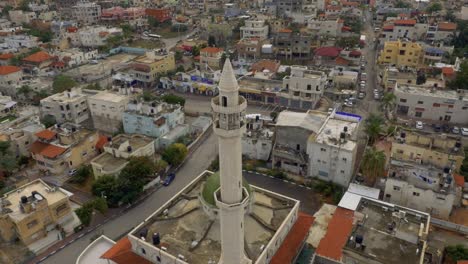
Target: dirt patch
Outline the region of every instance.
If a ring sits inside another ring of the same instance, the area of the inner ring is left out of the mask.
[[[454,210],[453,210],[452,214],[449,219],[450,219],[451,222],[462,225],[467,226],[468,226],[468,209],[464,208],[458,208]]]
[[[0,263],[8,263],[10,264],[23,263],[30,259],[31,259],[36,256],[31,252],[28,249],[24,244],[17,242],[19,243],[0,243]]]

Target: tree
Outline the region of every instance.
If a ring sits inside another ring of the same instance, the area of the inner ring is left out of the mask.
[[[25,0],[21,1],[18,7],[18,9],[23,10],[21,11],[27,12],[31,11],[30,7],[29,6],[30,1],[28,0]]]
[[[92,176],[93,176],[93,173],[91,165],[87,164],[89,165],[82,165],[78,168],[76,173],[71,180],[71,182],[77,183],[80,184],[82,184],[87,181],[86,180]]]
[[[453,81],[448,82],[448,87],[451,89],[468,89],[468,84],[467,86],[468,80],[468,61],[464,61],[461,65],[460,67],[460,71],[458,72],[457,73],[455,79],[451,80]]]
[[[382,99],[382,105],[381,103],[382,109],[387,110],[392,110],[395,105],[396,97],[393,93],[389,92],[387,93],[385,93]]]
[[[448,10],[446,13],[445,18],[446,21],[454,22],[456,21],[456,17],[453,11],[452,10]]]
[[[417,75],[416,83],[417,85],[424,84],[426,81],[426,75],[423,73],[421,73]]]
[[[148,16],[148,23],[150,27],[155,28],[159,27],[160,26],[160,22],[158,20],[151,16]]]
[[[129,38],[132,34],[133,30],[130,24],[123,24],[119,27],[122,29],[124,39],[125,38]]]
[[[185,70],[184,66],[183,65],[179,65],[176,70],[176,72],[184,72]]]
[[[175,57],[175,61],[179,61],[182,60],[183,56],[183,53],[180,51],[178,50],[175,52],[174,59]]]
[[[93,183],[92,188],[92,193],[96,196],[103,197],[105,196],[107,201],[110,206],[115,207],[117,206],[120,199],[119,195],[117,192],[118,184],[117,177],[116,177],[112,175],[104,175],[102,176],[101,176]]]
[[[365,131],[369,137],[369,144],[373,144],[379,136],[382,131],[382,126],[384,122],[383,118],[380,116],[372,113],[367,119],[365,125]]]
[[[209,35],[208,40],[208,46],[212,47],[216,47],[216,40],[214,36],[213,35]]]
[[[457,245],[447,246],[445,249],[445,251],[448,257],[454,262],[456,262],[460,260],[467,260],[468,258],[468,248],[467,248],[463,245],[459,244]]]
[[[0,141],[0,153],[1,155],[5,155],[9,150],[11,145],[11,142],[9,141]]]
[[[28,33],[33,36],[38,37],[40,41],[46,43],[51,41],[53,37],[53,34],[51,30],[43,30],[35,28],[31,28]]]
[[[53,81],[53,89],[54,93],[59,93],[67,90],[72,88],[76,86],[77,84],[71,77],[64,75],[60,74],[55,77]]]
[[[93,208],[93,203],[92,201],[84,204],[79,208],[75,210],[76,215],[77,215],[81,222],[84,226],[89,226],[90,222],[91,223]]]
[[[273,121],[275,121],[278,115],[278,112],[271,112],[270,114],[270,118],[271,117]]]
[[[107,202],[105,198],[101,197],[98,197],[92,200],[93,206],[93,208],[100,212],[100,213],[105,214],[107,212],[108,208]]]
[[[25,98],[29,98],[29,95],[32,94],[33,91],[31,87],[27,85],[23,85],[18,89],[17,94],[23,94]]]
[[[155,98],[155,97],[150,91],[146,90],[144,90],[142,94],[142,98],[145,102],[149,102],[154,100]]]
[[[187,155],[188,154],[188,150],[186,146],[182,144],[178,143],[174,143],[164,150],[162,157],[164,160],[173,166],[177,166],[181,164]]]
[[[436,2],[431,4],[427,7],[426,11],[429,13],[432,13],[437,12],[442,10],[442,5],[438,2]]]
[[[185,98],[175,95],[171,94],[167,94],[161,97],[161,99],[165,102],[171,104],[178,104],[182,106],[186,105],[185,104]]]
[[[8,151],[4,154],[0,154],[0,170],[4,172],[4,173],[8,175],[9,174],[15,169],[19,166],[18,165],[15,155],[9,151]]]
[[[47,128],[48,128],[56,124],[57,122],[54,116],[50,115],[46,115],[39,121]]]
[[[15,8],[10,5],[6,5],[2,10],[2,16],[5,17],[9,15],[9,11],[13,10]]]
[[[35,91],[32,100],[32,104],[38,106],[39,106],[41,100],[49,96],[47,92],[45,90],[41,90],[39,91]]]
[[[359,39],[357,36],[353,36],[351,37],[344,37],[340,38],[336,41],[336,45],[339,47],[344,48],[351,48],[356,46],[359,45],[360,40]]]
[[[362,163],[361,165],[361,169],[366,179],[370,180],[370,182],[374,182],[377,177],[382,176],[384,175],[384,171],[385,167],[386,159],[385,153],[383,151],[379,151],[374,147],[367,149],[363,157]]]
[[[403,1],[401,0],[397,0],[395,4],[395,8],[411,8],[411,4]]]
[[[192,55],[195,56],[199,56],[200,54],[200,50],[201,50],[200,46],[196,45],[198,46],[194,46],[192,49]]]

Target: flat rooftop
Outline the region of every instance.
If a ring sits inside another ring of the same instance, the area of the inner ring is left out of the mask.
[[[354,215],[356,222],[344,248],[344,259],[351,259],[358,260],[358,263],[375,263],[375,259],[380,263],[401,263],[401,259],[406,263],[419,263],[421,258],[423,241],[419,234],[428,231],[429,216],[424,213],[399,207],[392,207],[391,203],[387,208],[385,203],[372,201],[367,199],[362,199]],[[363,249],[356,242],[356,237],[361,237],[365,248]]]
[[[114,171],[123,166],[127,163],[126,159],[114,157],[111,153],[104,152],[92,160],[92,162],[101,165],[104,171]]]
[[[34,210],[30,213],[25,213],[21,212],[19,204],[22,196],[30,197],[33,191],[37,192],[47,201],[48,205],[54,204],[63,199],[68,197],[68,193],[59,188],[54,188],[50,187],[45,183],[39,179],[28,183],[12,191],[7,193],[0,199],[3,204],[3,209],[2,214],[8,214],[11,218],[16,220],[20,220],[35,212]],[[53,190],[55,191],[48,191]]]
[[[210,217],[203,207],[215,208],[204,200],[201,194],[208,179],[213,173],[206,170],[190,185],[131,232],[139,240],[141,235],[147,231],[145,239],[151,243],[153,233],[160,233],[161,245],[167,248],[168,253],[176,257],[180,254],[184,256],[186,262],[193,264],[205,264],[219,259],[221,254],[220,231],[220,220],[216,217]],[[251,212],[245,215],[245,249],[247,256],[254,263],[288,216],[299,206],[298,201],[250,185],[252,201]]]
[[[100,92],[95,95],[88,97],[93,100],[97,100],[111,102],[118,103],[123,101],[127,99],[127,96],[121,95],[118,94],[105,91],[101,91],[103,92]]]
[[[71,91],[65,91],[61,93],[54,94],[48,97],[43,99],[43,101],[49,101],[68,102],[73,102],[76,100],[86,97],[84,94],[82,94],[80,90],[73,90]]]
[[[133,151],[135,151],[142,147],[143,147],[149,144],[154,141],[152,138],[141,135],[135,134],[130,135],[126,134],[120,134],[113,138],[111,142],[109,142],[111,148],[119,149],[120,145],[128,141],[129,145],[131,146]]]
[[[351,134],[353,137],[358,126],[358,122],[354,122],[330,118],[325,124],[321,131],[317,136],[315,142],[322,144],[339,147],[346,150],[352,151],[357,146],[356,142],[351,138]],[[340,137],[341,133],[345,133],[346,137],[343,143],[340,142]],[[347,132],[343,132],[345,127],[347,128]]]
[[[322,112],[314,111],[309,111],[305,113],[286,111],[282,111],[278,116],[277,123],[276,121],[276,126],[293,127],[301,127],[308,130],[318,133],[323,124],[327,118],[327,114]]]
[[[455,100],[459,100],[459,96],[456,91],[452,90],[442,90],[434,89],[423,87],[412,85],[400,84],[396,86],[395,91],[398,92],[415,95],[421,96],[432,97]],[[463,98],[463,102],[468,102],[468,98],[464,97]]]

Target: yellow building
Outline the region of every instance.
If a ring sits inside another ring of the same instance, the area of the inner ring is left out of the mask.
[[[395,65],[398,67],[406,66],[411,67],[415,67],[422,64],[424,52],[422,46],[419,44],[414,42],[397,40],[398,41],[389,41],[385,42],[384,47],[379,56],[378,61],[379,64],[388,64]]]
[[[457,171],[459,170],[465,157],[461,141],[454,138],[450,138],[445,135],[433,134],[422,134],[410,131],[402,131],[397,139],[392,142],[391,156],[393,159],[411,162],[415,162],[421,164],[432,165],[439,168],[443,168],[448,167],[453,168]]]
[[[80,223],[73,220],[77,218],[73,213],[69,200],[69,194],[59,188],[50,187],[41,180],[38,179],[20,187],[17,189],[7,193],[0,199],[2,205],[0,213],[0,237],[6,241],[11,241],[18,237],[24,244],[28,245],[37,240],[46,236],[48,232],[59,227],[58,230],[63,230],[67,233],[73,231],[73,228]]]
[[[133,62],[132,66],[130,70],[130,74],[138,81],[145,85],[149,85],[155,81],[159,76],[170,71],[174,71],[176,69],[175,62],[174,54],[160,51],[150,50],[152,51],[147,51],[145,55],[136,58]]]
[[[202,69],[207,69],[208,67],[214,70],[216,70],[220,69],[222,57],[224,51],[222,48],[212,47],[207,47],[200,50],[200,65]]]

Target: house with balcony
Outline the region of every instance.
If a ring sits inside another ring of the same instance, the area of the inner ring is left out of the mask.
[[[268,29],[269,29],[268,25],[266,25],[264,20],[246,20],[244,26],[240,27],[241,35],[241,39],[245,38],[249,38],[266,39],[268,36]]]
[[[456,37],[457,24],[452,22],[439,22],[428,26],[428,28],[426,36],[426,40],[431,42],[433,41],[437,42],[442,41],[446,43],[450,43],[451,40]]]
[[[87,96],[80,91],[82,90],[77,88],[67,91],[61,93],[57,93],[45,98],[40,101],[40,112],[42,117],[51,116],[55,119],[56,122],[60,124],[70,122],[77,124],[84,122],[89,119],[90,115],[88,106],[87,101]]]
[[[407,41],[396,40],[396,41],[386,41],[383,48],[380,52],[377,62],[380,64],[390,65],[394,65],[398,67],[417,67],[423,63],[424,52],[422,47],[419,43]]]
[[[445,51],[441,49],[434,47],[428,47],[424,49],[423,62],[428,65],[432,65],[436,63],[441,62],[444,57]]]
[[[276,35],[274,39],[274,44],[276,55],[286,59],[299,59],[303,58],[305,59],[310,58],[311,50],[311,38],[307,34],[301,33],[294,33],[289,29],[281,29]]]
[[[134,59],[128,72],[138,83],[144,86],[149,87],[157,80],[159,76],[168,72],[176,70],[174,55],[173,53],[168,53],[163,51],[149,50],[145,54]]]
[[[131,135],[121,134],[114,137],[107,138],[102,147],[103,151],[100,155],[96,157],[90,162],[93,169],[94,177],[97,178],[103,175],[118,175],[123,168],[128,164],[128,158],[144,156],[152,157],[155,153],[155,148],[154,139],[143,135],[135,134]]]
[[[215,70],[219,70],[221,67],[221,62],[222,56],[224,52],[224,49],[216,47],[207,47],[200,50],[200,68],[203,70],[209,70],[207,69]]]

